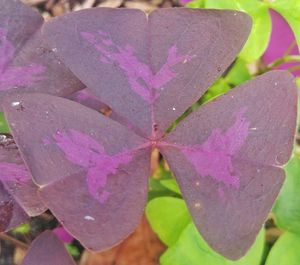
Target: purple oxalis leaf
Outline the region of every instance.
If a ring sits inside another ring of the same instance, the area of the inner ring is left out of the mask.
[[[297,98],[295,85],[290,75],[280,71],[265,74],[219,98],[206,104],[180,123],[175,130],[165,137],[165,129],[191,104],[202,95],[207,88],[227,67],[241,48],[249,31],[250,25],[248,17],[244,14],[232,11],[192,10],[186,9],[164,9],[153,12],[149,17],[137,10],[100,9],[82,11],[60,17],[46,24],[43,31],[62,60],[83,82],[93,94],[131,125],[125,126],[77,103],[64,99],[42,94],[12,95],[5,99],[5,113],[16,142],[35,181],[41,187],[40,195],[45,203],[67,230],[91,250],[102,250],[112,246],[132,232],[141,215],[147,195],[147,183],[151,148],[159,148],[176,176],[195,222],[203,236],[212,247],[225,256],[234,259],[241,257],[251,245],[272,206],[282,184],[284,176],[281,166],[287,161],[291,152],[296,123],[296,110]]]
[[[229,186],[239,188],[240,184],[237,176],[231,174],[234,170],[232,163],[232,158],[241,148],[248,135],[249,129],[249,122],[244,119],[243,115],[245,111],[244,107],[235,114],[237,121],[223,133],[219,128],[213,129],[210,135],[204,143],[199,145],[195,145],[192,147],[181,147],[182,151],[185,156],[202,176],[210,176],[218,182],[221,182]]]
[[[33,63],[28,65],[16,67],[9,66],[10,61],[12,61],[14,57],[15,53],[15,49],[11,43],[7,38],[7,34],[4,29],[0,28],[0,40],[1,44],[0,51],[1,54],[0,67],[1,74],[0,79],[0,90],[5,91],[10,89],[14,87],[25,86],[33,85],[35,83],[44,80],[45,78],[43,75],[46,69],[46,67],[40,64]]]
[[[21,265],[31,265],[35,264],[50,265],[75,265],[74,261],[68,253],[63,244],[53,233],[49,231],[45,231],[34,240],[30,248]]]
[[[38,94],[24,94],[18,98],[12,97],[20,102],[23,108],[17,108],[10,105],[15,111],[12,115],[16,118],[15,123],[10,123],[11,128],[14,132],[14,139],[20,144],[25,162],[29,166],[35,181],[40,187],[40,195],[48,207],[70,233],[80,240],[87,247],[91,249],[104,249],[117,243],[134,230],[140,219],[147,196],[147,179],[150,169],[150,142],[136,135],[121,125],[93,110],[74,102],[65,99]],[[35,124],[39,124],[40,129],[35,132],[33,137],[28,134],[32,125],[26,121],[31,117]],[[119,225],[118,220],[123,220],[122,228]],[[94,237],[95,233],[102,237]],[[22,128],[18,126],[22,123]]]
[[[230,64],[245,41],[250,30],[250,19],[245,15],[238,12],[210,10],[166,9],[153,11],[148,18],[142,11],[129,9],[123,10],[106,8],[80,11],[53,19],[43,27],[44,36],[51,44],[53,49],[57,49],[57,54],[61,59],[84,84],[103,102],[112,108],[115,113],[122,116],[140,131],[142,135],[152,139],[159,139],[172,122],[203,94],[208,87]],[[210,56],[210,60],[205,60],[206,56]]]
[[[91,94],[89,90],[85,88],[70,95],[68,98],[83,105],[96,110],[100,112],[103,108],[104,109],[108,108],[108,106],[100,101],[100,100]]]
[[[133,153],[127,151],[113,155],[106,154],[104,147],[91,137],[76,130],[71,129],[64,133],[57,131],[53,137],[55,140],[58,147],[64,152],[67,159],[75,164],[79,165],[87,170],[87,183],[90,194],[102,204],[106,202],[110,193],[105,190],[99,192],[100,187],[104,189],[107,184],[107,179],[109,175],[116,174],[118,169],[121,164],[127,164],[133,159]]]
[[[200,230],[202,235],[215,250],[232,258],[240,258],[253,242],[263,223],[284,181],[284,173],[281,167],[288,161],[293,145],[293,136],[296,125],[297,92],[291,75],[285,72],[275,71],[266,74],[255,79],[203,106],[183,121],[160,145],[160,150],[168,162],[178,181],[196,225]]]
[[[63,96],[67,95],[83,87],[81,83],[63,64],[55,55],[55,51],[48,47],[41,35],[41,28],[43,24],[43,19],[36,10],[26,6],[18,1],[4,0],[0,0],[0,109],[1,111],[2,98],[7,94],[12,92],[31,91],[41,91],[47,93]]]
[[[15,200],[8,192],[4,186],[2,182],[0,182],[0,232],[8,231],[9,230],[19,225],[28,221],[28,216]]]
[[[83,105],[101,112],[102,113],[114,120],[122,124],[128,128],[134,131],[141,136],[142,132],[133,126],[127,119],[122,116],[119,115],[112,111],[110,107],[105,104],[91,93],[86,87],[85,89],[81,90],[70,95],[68,98]]]
[[[6,189],[14,198],[29,216],[36,216],[40,214],[46,210],[46,208],[43,204],[38,196],[37,192],[38,188],[33,182],[30,174],[26,168],[24,163],[20,155],[17,147],[12,138],[6,135],[0,135],[0,180],[3,184]]]

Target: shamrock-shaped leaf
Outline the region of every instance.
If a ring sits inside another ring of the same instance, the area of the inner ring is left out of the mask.
[[[11,92],[22,91],[41,91],[52,94],[61,95],[67,95],[83,87],[79,81],[63,64],[55,55],[55,50],[51,50],[47,45],[41,35],[41,28],[43,24],[43,19],[37,11],[23,4],[19,1],[4,0],[0,0],[0,110],[3,96]]]
[[[213,82],[228,66],[233,60],[236,54],[240,50],[250,31],[250,19],[239,12],[204,10],[173,9],[156,10],[147,17],[142,11],[128,9],[124,10],[114,9],[90,9],[55,18],[44,26],[43,32],[62,60],[83,83],[102,101],[112,108],[114,112],[130,121],[133,127],[137,127],[143,136],[153,139],[159,139],[171,123],[202,95]]]
[[[130,131],[117,123],[93,110],[68,100],[39,94],[24,94],[19,100],[23,110],[12,109],[17,111],[11,113],[16,121],[10,124],[17,142],[22,145],[21,149],[26,162],[29,166],[35,181],[41,188],[40,194],[48,206],[65,227],[76,237],[81,239],[89,249],[102,249],[115,244],[132,231],[138,223],[147,197],[147,176],[149,175],[150,143]],[[33,139],[29,134],[30,120],[39,125],[39,129],[35,131]],[[122,227],[118,224],[122,219]]]
[[[131,126],[125,126],[86,107],[69,100],[43,94],[30,94],[12,95],[6,98],[4,106],[5,114],[22,155],[35,181],[39,186],[42,199],[69,232],[77,238],[87,247],[94,250],[102,250],[115,244],[132,232],[139,220],[146,200],[151,148],[157,147],[165,157],[176,177],[195,223],[208,243],[217,251],[229,258],[236,259],[244,255],[254,241],[280,189],[284,176],[281,166],[287,161],[291,152],[296,120],[297,94],[292,77],[287,72],[277,71],[261,76],[204,105],[179,124],[174,131],[166,136],[166,130],[207,88],[229,65],[242,46],[250,29],[249,17],[241,12],[229,11],[178,9],[164,9],[155,11],[147,17],[141,11],[100,8],[76,12],[56,19],[44,25],[43,31],[62,60],[97,97]]]
[[[30,248],[21,265],[31,265],[35,264],[50,265],[75,265],[75,263],[66,250],[63,244],[53,233],[49,231],[45,231],[34,240]]]

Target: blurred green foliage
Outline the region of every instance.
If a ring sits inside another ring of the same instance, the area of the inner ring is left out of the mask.
[[[299,235],[290,233],[289,232],[285,232],[276,242],[272,248],[268,256],[266,263],[266,265],[299,265],[300,263],[300,239]]]
[[[161,265],[196,265],[200,264],[211,265],[259,265],[261,260],[264,249],[264,230],[259,234],[254,244],[247,254],[241,259],[237,261],[231,261],[226,259],[212,250],[207,244],[198,232],[194,225],[184,200],[180,198],[177,198],[164,196],[153,199],[149,202],[146,209],[146,215],[153,229],[158,234],[159,238],[170,248],[161,256]]]
[[[261,57],[267,48],[272,28],[270,15],[269,13],[269,9],[273,9],[282,15],[286,20],[294,32],[298,46],[300,43],[300,29],[299,25],[300,17],[300,0],[224,0],[217,1],[215,0],[195,0],[188,4],[189,7],[198,8],[232,9],[245,12],[249,14],[253,21],[253,27],[247,42],[243,49],[240,53],[239,57],[242,58],[248,62],[253,62]]]
[[[300,160],[298,156],[294,156],[285,167],[286,177],[284,185],[282,189],[275,205],[273,211],[276,217],[276,224],[281,228],[288,231],[298,233],[300,236]],[[300,259],[299,262],[300,265]]]
[[[27,222],[26,224],[23,224],[15,228],[11,231],[14,234],[28,234],[30,230],[30,226]]]
[[[1,111],[0,113],[0,133],[7,133],[9,132],[9,128],[7,124],[3,113]]]

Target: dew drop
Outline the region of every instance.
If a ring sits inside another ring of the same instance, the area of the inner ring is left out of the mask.
[[[15,101],[11,103],[11,106],[14,107],[19,107],[21,103],[19,101]]]
[[[96,219],[94,217],[87,215],[83,218],[86,220],[90,221],[94,221]]]
[[[57,52],[57,48],[53,48],[52,50],[53,52]]]
[[[175,111],[177,109],[174,107],[172,107],[172,110]]]
[[[198,202],[197,203],[196,202],[194,206],[196,209],[200,209],[201,208],[201,204]]]

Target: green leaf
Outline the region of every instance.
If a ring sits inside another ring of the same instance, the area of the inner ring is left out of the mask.
[[[181,197],[179,189],[179,188],[175,186],[177,185],[176,182],[173,177],[171,172],[165,168],[163,164],[161,164],[155,171],[153,175],[149,180],[149,184],[148,201],[152,200],[153,198],[165,196],[180,197]],[[171,182],[175,182],[175,183],[171,183]]]
[[[295,78],[297,87],[300,88],[300,78],[298,77]]]
[[[268,256],[266,263],[266,265],[299,265],[300,261],[300,237],[297,235],[287,232],[286,232],[276,241],[271,250]]]
[[[154,200],[153,199],[155,198],[164,196],[177,197],[181,197],[179,193],[175,192],[167,187],[161,183],[161,180],[150,177],[149,180],[149,184],[148,201]]]
[[[9,128],[7,124],[3,113],[1,111],[0,114],[0,133],[9,133]]]
[[[261,258],[263,253],[264,245],[264,229],[260,232],[254,244],[246,255],[238,261],[234,261],[228,260],[223,257],[212,250],[203,239],[199,234],[192,222],[184,230],[176,244],[171,247],[162,255],[160,260],[162,265],[228,265],[260,265]]]
[[[30,230],[30,224],[26,223],[27,224],[23,224],[15,228],[11,231],[14,234],[28,234]]]
[[[229,71],[225,78],[224,78],[227,83],[231,85],[237,86],[251,79],[251,76],[248,69],[245,61],[239,58],[235,61],[235,62],[232,67]]]
[[[168,189],[176,193],[181,194],[180,188],[179,187],[175,179],[164,179],[160,181],[160,184],[167,188]]]
[[[219,78],[207,91],[201,98],[199,103],[202,104],[207,102],[215,98],[216,97],[221,95],[225,93],[231,89],[230,85],[227,82],[224,78]],[[199,107],[198,105],[197,107]]]
[[[193,8],[204,8],[205,6],[205,0],[195,0],[197,1],[192,1],[186,4],[186,7]]]
[[[300,159],[296,156],[294,156],[285,167],[286,175],[286,179],[275,205],[273,209],[276,219],[276,224],[280,227],[286,230],[300,234],[300,198],[299,194],[300,188]]]
[[[157,233],[159,237],[166,245],[170,246],[175,244],[183,230],[191,221],[191,217],[185,204],[184,200],[178,198],[166,197],[161,197],[153,199],[149,202],[146,208],[146,215],[153,230]]]
[[[253,26],[249,37],[246,43],[239,56],[248,62],[252,62],[258,59],[262,56],[266,49],[268,45],[270,37],[271,31],[271,18],[268,11],[268,4],[260,1],[254,0],[224,0],[220,1],[212,0],[206,0],[205,8],[230,9],[242,11],[248,13],[252,17],[253,21]]]
[[[67,250],[72,257],[77,258],[80,256],[80,252],[78,248],[76,246],[69,244],[65,244],[65,246]]]
[[[292,29],[295,35],[296,40],[299,47],[300,47],[300,1],[298,0],[277,0],[275,1],[270,3],[270,7],[282,15],[288,23]]]

